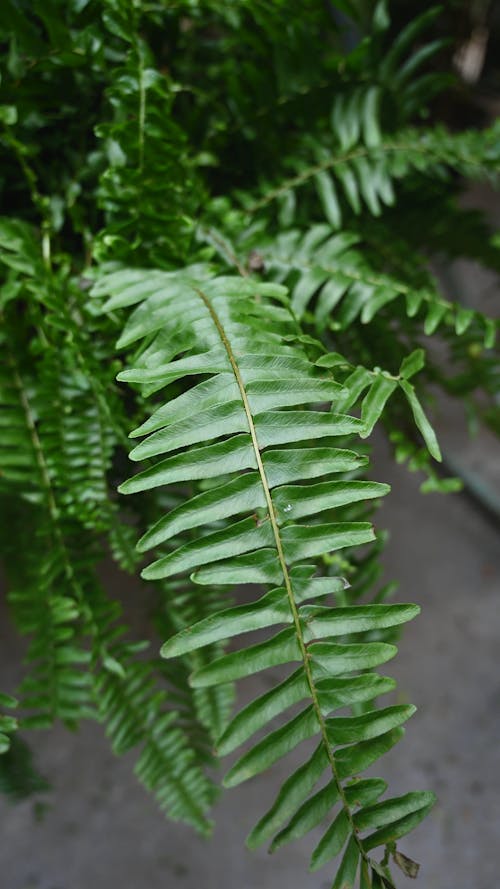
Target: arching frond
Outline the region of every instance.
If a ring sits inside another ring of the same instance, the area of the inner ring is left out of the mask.
[[[344,606],[317,603],[344,590],[343,578],[314,575],[323,554],[360,546],[374,539],[369,522],[332,522],[336,505],[382,496],[388,487],[372,482],[347,480],[340,474],[365,462],[353,452],[335,446],[336,438],[362,431],[363,421],[334,410],[344,390],[328,371],[314,366],[301,349],[286,344],[299,335],[282,286],[229,277],[198,282],[188,278],[173,285],[169,277],[156,276],[152,294],[147,270],[143,273],[142,296],[137,273],[116,272],[98,282],[96,294],[108,293],[112,306],[130,305],[133,291],[137,304],[124,327],[121,344],[146,343],[146,352],[165,355],[165,362],[152,365],[142,358],[134,369],[121,372],[120,379],[161,388],[180,376],[183,369],[204,368],[204,379],[174,398],[164,401],[133,435],[144,438],[131,452],[132,460],[152,462],[120,488],[128,494],[196,479],[219,478],[221,483],[171,509],[143,538],[140,549],[161,548],[157,559],[142,572],[146,579],[162,579],[190,572],[196,584],[263,583],[268,591],[250,604],[231,608],[182,629],[162,647],[163,657],[172,658],[242,634],[279,626],[278,631],[220,657],[195,671],[190,681],[195,688],[214,687],[280,664],[293,666],[287,679],[239,712],[218,740],[219,754],[229,753],[267,726],[270,733],[245,752],[224,778],[225,786],[234,786],[265,770],[302,741],[316,736],[317,749],[283,787],[275,804],[250,835],[250,846],[272,839],[273,850],[312,829],[333,809],[335,816],[311,859],[314,870],[344,850],[336,885],[340,886],[344,875],[371,866],[369,852],[378,845],[397,840],[424,816],[434,801],[431,793],[416,793],[377,803],[386,785],[375,779],[351,781],[395,744],[414,708],[397,705],[350,716],[334,716],[337,709],[373,699],[395,687],[393,681],[373,671],[396,654],[394,645],[370,640],[369,633],[403,624],[419,612],[415,605],[360,604]],[[199,531],[195,539],[162,553],[162,547],[187,527]],[[278,728],[272,728],[272,719],[302,701],[303,708]],[[324,774],[328,782],[320,791],[312,792]],[[313,406],[334,403],[331,413]],[[256,316],[266,319],[266,326],[256,325]]]
[[[168,683],[162,682],[162,672],[156,659],[145,658],[141,653],[150,643],[134,642],[123,638],[125,630],[121,622],[121,611],[117,603],[109,600],[99,588],[94,588],[91,598],[92,617],[94,622],[92,661],[93,693],[99,715],[115,753],[121,755],[132,749],[139,750],[134,772],[145,787],[153,793],[160,807],[171,819],[185,821],[202,834],[209,834],[212,826],[206,814],[216,797],[215,785],[204,772],[204,765],[210,761],[206,738],[194,736],[192,730],[200,732],[200,724],[196,722],[190,693],[186,686],[177,693],[172,687],[172,671],[167,672]]]

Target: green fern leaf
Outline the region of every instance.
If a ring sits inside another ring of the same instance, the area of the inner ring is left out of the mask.
[[[171,293],[178,293],[179,281],[169,290],[170,278],[155,278],[153,290],[144,272],[144,297],[125,326],[122,345],[145,339],[152,353],[168,355],[161,368],[148,364],[144,383],[164,372],[167,383],[172,363],[194,361],[210,349],[225,350],[224,369],[208,370],[209,378],[163,403],[139,431],[146,439],[132,451],[133,459],[154,461],[120,488],[126,494],[174,482],[222,476],[222,483],[194,496],[165,516],[142,538],[141,549],[167,544],[171,547],[144,571],[144,577],[161,578],[191,571],[193,581],[270,583],[273,588],[253,604],[227,609],[184,628],[164,644],[163,657],[178,657],[258,628],[281,626],[276,634],[216,658],[195,671],[190,679],[194,689],[214,687],[277,665],[298,664],[287,679],[239,713],[220,736],[219,751],[231,751],[301,700],[306,707],[278,728],[272,729],[239,759],[223,781],[231,787],[268,768],[292,748],[315,735],[321,739],[316,753],[285,785],[275,805],[249,839],[251,845],[272,834],[290,818],[290,827],[276,837],[273,846],[308,831],[335,805],[340,805],[340,827],[330,831],[312,863],[316,867],[347,846],[337,879],[353,879],[360,859],[367,862],[367,852],[354,824],[354,804],[343,781],[366,768],[395,743],[414,707],[394,706],[345,717],[332,716],[340,706],[366,700],[392,688],[392,683],[370,671],[395,656],[396,646],[369,638],[374,631],[398,626],[417,615],[417,606],[380,605],[319,606],[306,603],[344,588],[340,578],[314,576],[314,565],[301,567],[303,561],[364,544],[374,538],[368,522],[320,523],[315,516],[344,503],[362,502],[387,493],[385,485],[327,478],[358,458],[342,449],[313,447],[318,436],[334,437],[363,431],[367,423],[334,411],[344,392],[329,372],[313,365],[297,346],[293,357],[301,363],[300,376],[287,375],[288,341],[300,335],[286,307],[286,291],[278,285],[259,285],[237,278],[211,279],[198,284],[186,278],[182,285],[185,311],[181,316]],[[101,279],[99,291],[115,301],[128,280],[124,275]],[[175,547],[175,533],[186,527],[207,532]],[[326,769],[331,781],[316,797],[307,797]],[[255,329],[252,320],[257,310],[266,317],[266,326]],[[369,811],[374,796],[366,793],[358,811]],[[322,454],[321,468],[311,469],[316,450]],[[123,374],[137,381],[143,371],[139,368]],[[325,479],[314,485],[296,484],[315,477]],[[281,363],[281,375],[269,372],[275,362]],[[314,406],[333,402],[333,413]],[[371,395],[375,408],[381,397]]]

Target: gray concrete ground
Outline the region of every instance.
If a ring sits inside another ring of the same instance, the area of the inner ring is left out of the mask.
[[[376,478],[392,480],[393,490],[380,512],[379,523],[392,530],[386,558],[387,576],[400,579],[400,600],[420,602],[423,615],[407,628],[398,655],[389,672],[399,680],[399,699],[415,702],[419,711],[409,724],[406,737],[379,765],[376,771],[386,777],[393,792],[432,788],[439,794],[439,804],[429,818],[401,844],[401,849],[422,863],[420,885],[426,889],[492,889],[496,884],[500,819],[500,683],[498,665],[500,555],[497,530],[461,496],[418,495],[417,479],[388,461],[383,444],[376,447]],[[131,889],[258,889],[324,889],[331,885],[328,872],[308,876],[305,861],[312,841],[290,846],[275,856],[248,853],[243,847],[244,837],[274,793],[280,778],[287,774],[289,763],[237,790],[227,791],[215,813],[217,823],[212,841],[198,839],[185,827],[164,822],[153,802],[131,777],[131,758],[114,759],[98,726],[86,725],[76,736],[59,729],[37,736],[38,764],[55,786],[43,821],[36,823],[30,801],[11,807],[1,802],[0,886],[4,889],[109,889],[119,885]],[[2,620],[1,676],[12,674],[19,647]]]

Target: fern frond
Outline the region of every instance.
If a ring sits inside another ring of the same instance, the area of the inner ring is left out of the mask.
[[[187,687],[187,664],[175,667],[184,682],[173,683],[173,673],[164,662],[139,660],[136,655],[143,645],[124,642],[119,606],[104,599],[94,568],[103,555],[102,535],[108,532],[114,556],[131,568],[139,557],[130,543],[137,531],[122,522],[108,486],[112,460],[125,433],[120,424],[124,414],[111,376],[116,369],[110,361],[107,317],[93,315],[80,290],[63,274],[51,274],[40,259],[40,247],[28,226],[0,225],[0,239],[14,300],[22,301],[27,325],[35,324],[40,344],[32,356],[19,357],[14,321],[17,306],[5,304],[4,347],[7,357],[2,397],[7,433],[1,442],[10,499],[6,509],[6,565],[11,585],[9,600],[19,629],[31,637],[28,657],[31,672],[21,683],[22,725],[47,727],[57,718],[72,726],[85,717],[102,718],[117,753],[140,747],[136,774],[171,817],[184,819],[206,834],[211,827],[205,813],[214,800],[215,786],[203,772],[209,757],[209,738],[198,713],[210,697],[214,721],[227,707],[227,691],[197,695]],[[26,536],[25,556],[20,565],[16,550]],[[24,502],[34,503],[27,526]]]
[[[8,362],[4,361],[0,368],[0,463],[1,467],[0,480],[0,491],[5,494],[13,493],[29,502],[40,503],[42,498],[37,482],[38,477],[35,454],[31,438],[27,432],[26,415],[16,376],[12,375]],[[5,336],[0,334],[0,346],[4,351],[6,346]]]
[[[174,674],[155,659],[144,657],[142,652],[150,646],[148,642],[126,640],[119,603],[108,599],[99,586],[95,586],[88,599],[93,623],[92,642],[92,687],[99,718],[103,723],[115,753],[121,755],[132,749],[138,749],[138,758],[134,770],[139,779],[154,795],[160,807],[174,820],[181,820],[195,827],[199,833],[208,834],[212,828],[206,813],[213,803],[216,795],[215,785],[203,771],[211,759],[207,739],[196,716],[191,693],[186,683],[175,683]],[[186,674],[186,666],[180,661],[176,669],[183,679]]]
[[[356,321],[368,325],[377,314],[396,301],[408,318],[422,318],[424,334],[432,335],[444,324],[452,328],[458,336],[462,336],[472,324],[482,336],[485,348],[492,348],[498,323],[478,312],[445,299],[438,290],[429,286],[416,288],[392,275],[372,269],[359,246],[360,236],[350,232],[335,233],[327,224],[319,224],[311,228],[305,235],[297,230],[292,230],[276,238],[271,245],[256,244],[256,249],[264,264],[267,273],[280,282],[291,283],[293,309],[299,318],[307,311],[312,311],[318,327],[343,331]]]
[[[122,346],[145,342],[150,354],[169,354],[163,364],[146,363],[118,375],[121,380],[160,387],[179,377],[183,368],[196,368],[206,379],[160,406],[133,435],[147,436],[131,453],[132,460],[153,462],[119,489],[128,494],[184,481],[219,477],[222,484],[196,495],[166,515],[142,540],[141,549],[162,545],[187,527],[209,532],[162,555],[142,572],[146,579],[163,579],[190,571],[196,583],[264,583],[270,590],[251,604],[224,610],[182,630],[164,644],[162,654],[169,659],[254,630],[282,626],[275,635],[224,655],[198,669],[190,679],[194,688],[211,687],[251,675],[276,664],[296,665],[286,680],[239,713],[218,740],[220,754],[234,750],[294,704],[306,701],[306,708],[247,750],[225,777],[225,786],[233,786],[267,769],[301,742],[316,735],[319,745],[312,757],[285,783],[275,805],[250,835],[251,847],[275,836],[273,849],[308,831],[336,806],[341,810],[313,855],[312,868],[320,866],[345,849],[338,876],[369,865],[369,852],[377,845],[395,841],[424,816],[434,802],[432,794],[422,793],[376,803],[386,786],[378,780],[349,781],[395,744],[414,708],[396,705],[348,717],[331,715],[341,707],[369,700],[395,687],[393,681],[372,671],[397,653],[393,645],[368,640],[364,634],[401,625],[418,613],[417,606],[379,604],[339,606],[318,605],[315,601],[345,589],[341,578],[315,576],[315,558],[374,540],[369,522],[321,522],[336,506],[383,495],[388,488],[371,482],[334,480],[329,477],[364,463],[355,453],[334,447],[335,438],[363,430],[362,420],[304,405],[336,402],[344,391],[329,372],[314,366],[296,343],[300,332],[288,307],[285,287],[229,277],[176,283],[155,273],[155,291],[151,292],[149,272],[143,271],[143,300],[137,273],[118,272],[99,281],[97,293],[108,293],[114,306],[130,305],[132,292],[138,305],[131,314],[121,337]],[[329,784],[309,797],[323,774]],[[325,437],[324,448],[310,444]]]
[[[89,660],[84,650],[73,639],[75,628],[84,611],[85,596],[80,571],[86,573],[88,554],[79,542],[72,557],[68,552],[71,542],[76,543],[77,526],[64,526],[56,501],[47,456],[37,426],[37,412],[33,396],[32,381],[27,382],[17,363],[16,355],[7,347],[7,365],[11,375],[10,404],[17,398],[17,416],[19,423],[14,427],[25,466],[30,469],[37,507],[31,518],[38,530],[38,540],[25,547],[25,556],[21,565],[14,552],[6,561],[7,574],[12,578],[12,588],[9,597],[20,629],[27,634],[37,633],[31,644],[28,657],[36,669],[34,674],[26,678],[22,686],[23,706],[34,711],[33,715],[24,717],[24,724],[48,725],[57,717],[72,724],[81,716],[88,715],[88,679],[80,667]],[[24,514],[14,503],[12,511],[5,511],[8,518],[4,532],[9,547],[20,546],[14,540],[12,525],[17,521],[17,531],[23,537],[33,530],[32,524],[25,526]]]
[[[153,53],[141,34],[141,21],[148,13],[136,4],[127,3],[123,9],[117,8],[107,13],[106,25],[114,38],[119,37],[122,64],[114,66],[111,81],[106,92],[110,108],[108,121],[99,124],[96,131],[101,140],[103,156],[108,165],[100,180],[97,199],[106,216],[106,226],[97,239],[94,250],[101,259],[130,259],[131,245],[138,262],[153,262],[161,266],[178,257],[179,249],[185,256],[190,238],[189,213],[194,214],[203,195],[203,186],[196,174],[196,166],[186,151],[186,137],[180,126],[175,122],[172,110],[175,94],[165,73],[158,70]]]
[[[382,135],[372,144],[361,144],[348,147],[334,144],[333,150],[322,146],[309,146],[310,150],[316,152],[316,161],[312,165],[301,162],[299,173],[275,188],[266,189],[265,194],[260,200],[247,206],[248,214],[254,214],[274,201],[289,198],[298,189],[315,183],[326,218],[334,228],[340,228],[342,220],[342,204],[338,193],[356,215],[360,213],[363,205],[375,216],[380,215],[384,206],[390,206],[395,202],[394,183],[412,174],[440,179],[447,178],[454,172],[471,179],[484,179],[493,183],[497,181],[500,160],[499,139],[499,126],[497,122],[482,132],[451,133],[441,126],[426,130],[408,129],[388,136]],[[359,137],[359,121],[354,136]]]

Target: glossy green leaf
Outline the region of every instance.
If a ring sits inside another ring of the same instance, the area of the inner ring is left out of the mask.
[[[427,794],[428,800],[427,804],[422,803],[421,807],[384,827],[376,831],[363,840],[363,847],[367,852],[380,845],[394,842],[407,834],[417,827],[430,811],[435,803],[435,798],[434,794]]]
[[[234,765],[226,775],[223,782],[225,787],[232,787],[256,775],[265,770],[296,747],[300,743],[316,734],[319,728],[319,723],[313,707],[309,707],[292,719],[285,725],[272,732],[259,742]]]
[[[369,390],[362,403],[361,417],[364,427],[360,434],[362,438],[368,437],[381,416],[387,402],[397,386],[397,380],[385,376],[381,374],[377,374],[371,385]]]
[[[382,286],[375,289],[374,293],[367,302],[363,305],[361,313],[361,320],[362,324],[369,324],[381,310],[385,306],[396,299],[401,294],[390,286]]]
[[[258,473],[248,473],[236,477],[224,484],[197,495],[173,509],[153,526],[138,542],[137,547],[140,552],[144,552],[189,529],[225,519],[239,513],[247,512],[266,507],[266,502]]]
[[[291,306],[298,317],[302,316],[306,308],[315,294],[328,278],[328,272],[320,268],[311,268],[306,271],[299,279],[293,290]]]
[[[269,521],[263,521],[260,525],[254,518],[248,518],[234,524],[223,530],[214,532],[199,539],[193,540],[154,562],[142,571],[140,575],[147,579],[160,579],[216,561],[263,548],[274,542],[272,529]]]
[[[448,310],[448,306],[443,302],[437,302],[431,304],[428,309],[424,325],[424,331],[426,335],[431,335],[436,331]]]
[[[192,674],[190,681],[192,686],[196,688],[220,684],[251,675],[270,667],[301,660],[301,654],[294,630],[290,628],[282,631],[270,639],[242,650],[228,654],[199,669]]]
[[[16,708],[19,702],[13,696],[6,694],[2,692],[0,695],[0,706],[8,708]]]
[[[333,228],[339,228],[342,220],[341,211],[335,187],[332,178],[328,172],[322,171],[315,175],[316,186],[326,218]]]
[[[144,441],[132,450],[129,455],[132,460],[139,461],[167,453],[177,449],[209,440],[219,438],[224,435],[230,435],[249,431],[247,419],[241,405],[240,401],[231,401],[225,404],[215,406],[169,426],[152,434]]]
[[[379,87],[375,86],[371,86],[366,92],[364,96],[362,108],[362,118],[363,134],[366,145],[373,147],[378,145],[382,139],[379,124],[379,106],[381,95],[381,91]]]
[[[316,514],[327,509],[332,509],[350,503],[381,497],[388,493],[390,489],[388,485],[366,481],[354,480],[349,482],[339,481],[331,481],[314,485],[300,486],[284,486],[277,489],[273,492],[273,501],[280,523],[289,520]]]
[[[270,839],[277,829],[297,811],[297,809],[308,795],[323,773],[328,763],[327,755],[324,747],[321,743],[312,756],[287,779],[281,789],[274,804],[252,831],[246,840],[248,848],[253,849]]]
[[[375,642],[342,644],[326,642],[314,642],[309,645],[309,650],[313,664],[313,668],[318,679],[322,678],[326,675],[334,676],[357,670],[368,669],[382,664],[393,658],[397,652],[396,646],[386,643]]]
[[[314,850],[311,857],[310,870],[314,872],[319,869],[330,860],[340,853],[346,842],[350,832],[350,821],[346,810],[342,809],[332,823]]]
[[[118,374],[117,379],[124,382],[145,384],[160,383],[162,388],[186,376],[210,373],[223,373],[228,371],[230,367],[226,353],[217,345],[212,349],[199,355],[188,356],[169,363],[165,365],[150,367],[139,367],[122,371]],[[168,412],[160,408],[151,418],[131,434],[131,437],[136,437],[158,428],[161,424],[156,425],[156,421]]]
[[[348,289],[351,283],[351,279],[340,273],[336,273],[334,277],[330,277],[321,289],[318,299],[316,309],[316,316],[318,324],[321,327],[327,324],[329,317],[336,307]]]
[[[498,322],[493,321],[492,319],[486,318],[483,322],[485,332],[484,335],[484,347],[487,349],[491,349],[495,344],[496,339]]]
[[[381,212],[380,200],[375,186],[372,167],[364,155],[358,155],[352,159],[352,164],[357,174],[360,191],[371,213],[375,216],[379,216]]]
[[[386,800],[361,810],[354,815],[356,827],[361,831],[368,829],[385,827],[401,819],[427,808],[435,803],[435,794],[428,792],[412,792],[399,797]]]
[[[342,329],[347,329],[353,322],[363,311],[366,306],[372,301],[375,291],[375,285],[364,281],[356,280],[350,284],[348,298],[344,299],[336,316],[336,320]]]
[[[401,380],[400,385],[404,392],[411,408],[416,425],[423,437],[430,454],[439,462],[442,460],[441,453],[435,433],[426,417],[412,385],[405,380]]]
[[[290,563],[314,556],[352,546],[357,546],[369,542],[374,539],[374,533],[371,524],[366,522],[317,525],[288,525],[283,528],[281,534],[285,555]]]
[[[326,723],[328,736],[331,744],[335,746],[345,744],[356,743],[378,737],[390,730],[399,726],[412,716],[416,709],[413,705],[395,705],[384,709],[370,711],[359,716],[339,717],[329,718]]]
[[[331,782],[315,794],[301,806],[285,828],[276,835],[271,844],[269,852],[273,852],[292,841],[301,838],[319,824],[332,807],[339,799],[340,794],[335,782]]]
[[[360,773],[368,768],[395,745],[401,738],[405,730],[399,727],[391,730],[383,735],[367,741],[341,748],[335,751],[335,758],[338,776],[343,779]]]
[[[248,435],[239,435],[225,441],[179,454],[161,461],[121,484],[118,489],[121,494],[131,494],[157,487],[195,479],[202,479],[223,476],[227,473],[247,468],[256,469],[257,465],[254,451]]]
[[[355,405],[363,391],[371,385],[373,377],[371,373],[363,367],[359,366],[350,374],[344,382],[344,389],[346,394],[340,396],[335,405],[336,409],[341,413],[350,409]]]
[[[293,705],[309,696],[309,687],[303,671],[299,669],[281,683],[271,690],[262,695],[242,709],[231,721],[217,743],[217,749],[220,754],[225,755],[243,743],[274,718]]]
[[[308,641],[327,637],[387,628],[401,625],[414,618],[419,614],[420,609],[418,605],[388,604],[370,604],[331,608],[332,607],[312,605],[302,607],[300,613],[306,628],[305,637]]]
[[[404,358],[401,364],[399,371],[400,376],[405,379],[409,379],[417,373],[424,367],[425,361],[425,353],[423,349],[416,349]]]
[[[352,889],[355,881],[357,872],[360,855],[360,849],[356,838],[352,836],[349,841],[341,863],[335,879],[333,885],[332,889]]]
[[[359,192],[356,177],[348,164],[340,163],[336,165],[335,172],[344,190],[345,196],[354,213],[359,214],[361,210],[361,202],[359,196]]]
[[[147,420],[131,433],[130,437],[134,438],[149,435],[173,424],[192,419],[193,410],[198,410],[202,402],[204,409],[217,407],[222,404],[239,400],[239,390],[232,373],[225,372],[215,374],[207,380],[202,381],[176,397],[172,398],[156,410]],[[159,374],[155,387],[147,386],[148,394],[157,391],[165,375]],[[201,363],[194,373],[210,373],[210,365],[204,367]],[[230,365],[225,367],[226,371],[231,369]]]
[[[304,440],[314,440],[320,437],[346,435],[358,432],[363,428],[361,421],[356,418],[337,414],[306,411],[287,411],[282,413],[276,412],[266,412],[256,416],[255,423],[259,444],[261,448]]]
[[[273,488],[295,481],[315,478],[337,472],[349,472],[366,465],[368,461],[366,457],[360,456],[350,450],[331,448],[314,448],[306,449],[271,450],[263,453],[263,462],[269,486]]]
[[[358,676],[351,676],[345,677],[341,676],[318,680],[316,686],[322,713],[326,715],[337,709],[359,703],[371,701],[383,694],[393,691],[396,686],[394,679],[374,673],[364,673]]]
[[[253,412],[258,413],[273,408],[312,403],[330,402],[342,392],[342,386],[332,380],[310,379],[302,379],[264,381],[256,380],[248,384],[247,390],[249,402]]]
[[[368,778],[366,779],[358,779],[345,786],[344,790],[346,801],[351,808],[355,806],[364,807],[373,804],[387,788],[387,784],[383,779],[377,778]]]
[[[455,328],[457,336],[463,335],[472,322],[475,314],[473,310],[462,307],[458,307],[456,314],[455,323]]]
[[[193,625],[183,629],[162,646],[161,653],[164,658],[176,657],[205,646],[236,635],[260,629],[263,626],[271,626],[278,623],[292,623],[292,617],[285,590],[280,588],[269,592],[256,602],[248,605],[243,605],[221,611],[215,615],[211,615]]]
[[[274,584],[282,582],[283,578],[281,566],[277,560],[275,549],[265,548],[260,550],[215,563],[199,569],[191,577],[196,583],[204,585],[221,584],[228,584],[232,586],[247,584]]]

